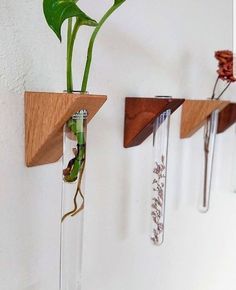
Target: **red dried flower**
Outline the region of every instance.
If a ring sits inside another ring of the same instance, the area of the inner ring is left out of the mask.
[[[231,82],[235,82],[236,80],[233,73],[233,52],[228,50],[225,50],[221,51],[216,51],[215,54],[216,59],[219,61],[217,73],[218,73],[220,79],[221,79],[224,81]]]

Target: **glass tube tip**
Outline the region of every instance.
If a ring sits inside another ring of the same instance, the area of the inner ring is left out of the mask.
[[[166,99],[171,99],[173,97],[171,96],[155,96],[155,98]]]
[[[199,210],[200,213],[204,214],[208,213],[209,209],[209,207],[200,207]]]
[[[80,110],[81,111],[75,113],[72,117],[74,120],[82,119],[86,119],[88,117],[88,113],[87,110],[84,109]]]

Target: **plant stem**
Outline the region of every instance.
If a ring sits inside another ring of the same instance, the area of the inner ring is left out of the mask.
[[[218,82],[220,78],[218,77],[220,76],[218,76],[215,83],[213,90],[213,91],[211,99],[214,99],[215,97],[215,93]]]
[[[83,118],[81,118],[76,120],[76,124],[75,131],[73,131],[74,134],[76,138],[77,144],[77,151],[78,149],[77,155],[74,162],[73,167],[70,173],[70,180],[74,181],[78,179],[78,183],[76,191],[73,200],[74,204],[74,208],[63,216],[61,220],[62,223],[68,216],[74,216],[84,209],[84,196],[82,192],[81,185],[85,167],[86,157],[86,120]],[[77,198],[80,193],[82,199],[82,203],[80,207],[78,208],[77,202]]]
[[[217,100],[221,99],[220,98],[229,87],[231,84],[231,82],[229,82],[225,88],[216,99]]]
[[[121,4],[117,5],[113,5],[105,14],[99,22],[94,31],[90,39],[90,40],[87,53],[87,59],[85,67],[83,79],[82,83],[81,92],[86,92],[87,90],[88,78],[89,76],[92,59],[94,43],[97,35],[100,30],[102,26],[109,17]]]
[[[69,20],[68,18],[68,22],[67,37],[67,92],[71,91],[73,86],[72,81],[72,75],[71,64],[69,62],[69,52],[71,39],[72,27],[72,18],[70,18]]]
[[[205,163],[204,170],[204,185],[203,204],[203,208],[206,208],[207,206],[207,196],[208,180],[207,175],[208,177],[208,165],[209,151],[209,147],[211,135],[211,129],[212,123],[211,125],[211,120],[209,117],[205,126],[204,149],[205,157],[205,160],[204,165]]]
[[[72,18],[70,18],[68,24],[68,31],[67,50],[67,92],[71,93],[72,91],[73,93],[73,82],[72,67],[72,63],[73,51],[75,40],[80,24],[79,18],[76,18],[76,21],[72,31]]]
[[[215,97],[215,93],[216,91],[217,85],[220,79],[218,75],[218,78],[217,78],[214,86],[212,95],[211,99],[214,100],[219,100],[221,97],[231,84],[231,82],[228,83],[224,90],[220,93],[218,97]]]

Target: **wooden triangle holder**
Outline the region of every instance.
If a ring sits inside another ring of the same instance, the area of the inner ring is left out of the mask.
[[[153,132],[153,124],[157,117],[161,115],[166,110],[170,109],[172,114],[179,106],[183,105],[184,99],[160,98],[143,98],[127,97],[125,103],[125,114],[124,137],[124,147],[127,148],[139,145]]]
[[[232,126],[236,121],[236,103],[230,103],[222,110],[219,116],[218,129],[217,133],[222,133]]]
[[[62,156],[63,150],[63,127],[73,114],[85,108],[88,112],[88,122],[92,119],[106,101],[107,97],[105,96],[82,94],[57,93],[35,92],[25,92],[25,156],[26,164],[28,167],[51,163],[56,162]]]
[[[218,109],[218,110],[222,111],[230,102],[226,101],[212,100],[186,100],[182,108],[181,132],[180,135],[181,138],[186,138],[190,137],[203,126],[212,112]]]

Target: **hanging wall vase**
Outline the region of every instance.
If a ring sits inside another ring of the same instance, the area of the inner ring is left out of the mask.
[[[165,209],[166,189],[167,167],[168,148],[169,130],[171,112],[170,108],[161,114],[156,120],[154,124],[153,137],[153,176],[152,187],[151,210],[151,239],[154,245],[161,245],[164,240]]]
[[[125,113],[124,144],[125,148],[136,146],[142,143],[149,135],[153,133],[153,165],[152,172],[153,176],[151,198],[151,227],[150,238],[154,245],[160,245],[163,243],[164,237],[166,188],[167,166],[168,145],[170,116],[184,101],[184,99],[173,99],[170,97],[157,97],[155,98],[126,98]]]
[[[82,258],[83,238],[84,209],[85,205],[84,186],[85,175],[86,153],[87,118],[87,110],[81,110],[73,115],[64,127],[63,166],[63,179],[62,204],[61,231],[61,271],[60,288],[61,290],[72,289],[81,289]]]
[[[211,189],[212,177],[213,169],[213,165],[215,149],[215,143],[217,131],[218,123],[219,111],[218,109],[214,111],[213,111],[209,117],[208,118],[205,125],[204,126],[204,174],[203,195],[202,202],[200,203],[199,210],[204,213],[208,211],[209,210],[209,206]]]
[[[55,162],[63,156],[63,185],[61,209],[62,210],[61,223],[61,243],[60,290],[81,290],[81,274],[82,252],[83,232],[84,198],[84,182],[86,155],[86,141],[87,125],[106,101],[106,96],[70,93],[45,93],[25,92],[25,123],[26,165],[30,167]]]
[[[183,106],[182,112],[181,133],[181,138],[185,138],[190,137],[199,129],[204,125],[204,143],[203,147],[204,157],[204,168],[203,170],[204,174],[203,193],[200,204],[199,209],[202,212],[207,212],[209,208],[211,187],[212,174],[214,157],[216,134],[217,134],[219,113],[230,103],[226,101],[210,100],[186,100]]]

